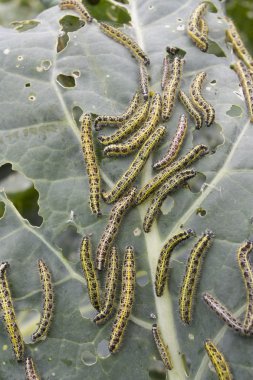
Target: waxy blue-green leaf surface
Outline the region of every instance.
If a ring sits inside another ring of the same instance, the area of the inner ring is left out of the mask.
[[[215,106],[216,122],[210,127],[195,131],[191,120],[182,154],[198,143],[208,144],[211,153],[193,166],[198,170],[198,181],[191,181],[191,190],[185,187],[167,199],[162,208],[163,212],[149,234],[143,234],[142,222],[148,202],[131,211],[124,220],[117,241],[122,259],[124,247],[128,244],[135,245],[137,269],[136,300],[122,348],[116,355],[109,355],[107,347],[112,321],[101,327],[96,327],[90,318],[92,313],[79,261],[79,244],[83,234],[92,233],[94,252],[106,222],[111,207],[102,204],[103,216],[98,219],[90,213],[88,183],[81,151],[79,126],[76,122],[81,111],[97,114],[116,114],[123,111],[138,87],[138,66],[127,50],[102,34],[96,21],[68,33],[69,40],[63,37],[62,24],[66,15],[74,15],[73,11],[61,11],[56,5],[36,17],[38,25],[26,31],[0,28],[1,85],[0,90],[1,127],[0,132],[0,164],[11,163],[13,168],[32,181],[39,194],[39,213],[43,220],[41,227],[33,226],[19,214],[2,189],[0,199],[6,207],[0,222],[1,260],[9,260],[11,268],[8,274],[19,323],[27,344],[27,353],[31,354],[43,379],[94,379],[141,380],[161,378],[177,379],[210,380],[218,378],[209,363],[203,347],[205,338],[213,339],[227,358],[236,379],[252,380],[252,340],[232,333],[202,302],[201,293],[208,290],[225,303],[228,308],[243,318],[246,295],[241,275],[236,262],[236,250],[242,241],[252,237],[252,197],[253,187],[251,149],[252,130],[237,77],[229,66],[236,58],[225,42],[225,20],[219,1],[215,1],[217,13],[208,13],[209,37],[213,42],[211,51],[204,53],[197,49],[186,34],[186,22],[198,1],[132,0],[125,6],[131,17],[131,26],[121,29],[133,36],[150,57],[151,90],[160,91],[161,67],[166,45],[177,46],[186,52],[182,88],[188,91],[190,83],[197,72],[204,70],[208,76],[202,93]],[[190,249],[196,240],[190,240],[176,249],[172,259],[168,286],[163,297],[156,299],[153,289],[154,274],[160,249],[166,240],[179,230],[181,226],[194,228],[199,236],[206,228],[213,230],[216,236],[214,243],[206,257],[196,298],[193,322],[190,327],[182,325],[178,315],[178,300],[180,285]],[[56,294],[55,317],[48,339],[38,344],[31,344],[30,336],[38,323],[41,306],[41,291],[36,263],[42,257],[52,271]],[[15,362],[6,333],[1,323],[0,334],[0,379],[24,379],[24,367]],[[109,188],[126,169],[132,158],[104,159],[100,145],[96,144],[103,181],[103,188]],[[155,317],[169,346],[175,368],[166,375],[151,336],[151,327]],[[166,123],[167,133],[162,145],[148,162],[136,184],[146,183],[152,174],[151,165],[165,150],[176,128],[178,117],[184,110],[177,101],[172,119]],[[215,46],[218,54],[211,54]],[[64,83],[71,83],[72,87],[66,87]]]

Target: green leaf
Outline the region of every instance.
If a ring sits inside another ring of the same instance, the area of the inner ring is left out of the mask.
[[[151,326],[156,315],[165,339],[169,344],[175,368],[168,374],[169,379],[185,379],[188,374],[193,380],[215,379],[203,347],[205,338],[213,338],[229,361],[235,378],[247,380],[252,378],[251,341],[228,330],[201,301],[202,291],[211,291],[239,316],[243,314],[246,297],[244,287],[235,257],[238,244],[251,236],[251,197],[253,189],[251,155],[252,130],[238,80],[230,65],[235,59],[230,47],[226,45],[224,15],[219,1],[214,1],[218,13],[207,13],[210,40],[215,43],[215,50],[204,54],[195,47],[186,32],[186,21],[199,1],[193,0],[187,2],[162,0],[152,1],[132,0],[125,8],[131,16],[131,27],[121,28],[134,37],[151,58],[150,72],[152,89],[160,92],[161,65],[166,45],[177,46],[186,52],[186,61],[182,87],[187,91],[195,74],[202,69],[208,73],[208,80],[202,92],[216,109],[216,122],[213,126],[196,131],[191,123],[183,153],[198,143],[207,143],[212,153],[193,166],[199,171],[198,181],[192,183],[192,191],[186,188],[179,190],[164,203],[163,212],[149,234],[142,233],[142,221],[149,202],[131,211],[126,217],[117,239],[122,258],[124,247],[128,244],[134,245],[137,259],[137,279],[136,300],[121,352],[110,356],[106,349],[112,321],[98,329],[89,318],[92,312],[80,266],[78,249],[83,234],[92,233],[94,251],[106,223],[110,207],[103,204],[103,217],[99,219],[91,215],[88,204],[88,183],[81,152],[78,119],[81,111],[97,114],[116,114],[124,110],[138,86],[138,66],[127,50],[101,33],[96,22],[82,27],[72,11],[60,11],[57,6],[45,11],[35,18],[39,23],[29,30],[23,31],[0,28],[1,82],[1,105],[0,154],[1,164],[11,163],[12,167],[32,182],[39,195],[39,214],[43,219],[42,226],[36,227],[23,218],[3,190],[0,196],[1,208],[6,207],[0,222],[1,260],[9,260],[11,267],[9,277],[19,323],[27,344],[27,353],[32,354],[42,378],[71,379],[165,379],[165,373],[151,335]],[[207,227],[215,232],[216,239],[206,258],[197,295],[193,322],[190,327],[182,326],[178,316],[178,298],[180,286],[192,240],[177,248],[172,257],[171,270],[165,295],[158,299],[153,294],[153,282],[157,260],[162,244],[182,226],[194,228],[199,236]],[[38,344],[31,344],[30,336],[39,320],[41,293],[37,264],[38,258],[43,258],[53,273],[56,297],[55,318],[48,339]],[[1,327],[0,336],[2,346],[0,378],[24,378],[24,368],[15,362],[6,332]],[[133,158],[113,159],[103,158],[101,147],[97,144],[100,165],[105,187],[109,188],[127,167]],[[153,159],[161,156],[175,130],[178,118],[184,109],[178,102],[171,120],[166,124],[169,133]],[[152,174],[150,158],[137,184],[146,183]]]

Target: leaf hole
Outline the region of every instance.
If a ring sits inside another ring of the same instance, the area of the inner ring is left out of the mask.
[[[39,195],[38,191],[36,190],[32,181],[28,179],[21,173],[17,171],[12,170],[12,165],[8,163],[0,167],[0,176],[1,180],[0,187],[4,189],[8,199],[11,201],[18,212],[24,219],[27,219],[32,226],[39,226],[43,223],[43,218],[39,214],[39,207],[38,203]]]
[[[197,144],[204,144],[208,146],[210,151],[210,152],[215,153],[218,147],[224,143],[224,136],[222,132],[222,129],[220,125],[216,123],[215,123],[208,127],[202,127],[201,129],[193,131],[193,139],[194,145]]]
[[[162,361],[158,360],[155,360],[151,367],[150,365],[149,372],[149,378],[152,380],[165,380],[166,378],[166,372],[163,364]]]
[[[0,202],[0,218],[1,220],[4,216],[5,212],[5,203],[1,201]]]
[[[136,275],[136,281],[137,283],[140,287],[144,287],[149,283],[149,279],[148,274],[146,271],[138,271]]]
[[[109,344],[108,340],[103,339],[102,341],[98,343],[97,350],[97,355],[102,359],[104,359],[110,356],[111,354],[108,348],[108,342]]]
[[[15,21],[11,23],[11,26],[19,32],[24,32],[28,30],[32,29],[36,27],[40,24],[40,22],[36,20],[25,20],[21,21]]]
[[[222,49],[216,42],[209,40],[208,39],[209,44],[207,52],[208,54],[212,54],[218,57],[226,57],[226,55],[224,51]]]
[[[30,87],[31,85],[31,83],[27,83],[26,82],[25,87]]]
[[[72,75],[59,74],[56,80],[59,85],[64,88],[72,88],[76,86],[76,84],[75,77]]]
[[[65,230],[59,234],[56,238],[56,243],[59,248],[61,248],[63,256],[70,261],[74,263],[75,263],[79,260],[76,253],[77,252],[79,251],[80,243],[80,236],[77,232],[76,227],[73,225],[68,225]],[[68,223],[74,223],[74,216],[71,212],[69,219],[65,222]]]
[[[188,182],[188,186],[191,192],[194,193],[199,193],[201,191],[202,187],[206,180],[206,176],[202,173],[198,172],[195,177],[189,180]]]
[[[65,49],[69,41],[69,37],[68,33],[77,31],[85,25],[83,21],[81,20],[76,16],[67,15],[62,18],[59,21],[61,28],[58,38],[57,47],[57,53],[61,52],[64,48]]]
[[[242,111],[241,107],[240,107],[236,105],[232,105],[228,111],[226,113],[228,116],[233,117],[239,117],[241,116],[243,111]]]
[[[97,360],[97,359],[96,355],[91,351],[93,351],[93,347],[90,343],[90,349],[88,349],[82,352],[81,357],[81,361],[82,361],[84,365],[88,366],[92,366],[92,365],[96,364]],[[87,343],[86,346],[88,346]]]

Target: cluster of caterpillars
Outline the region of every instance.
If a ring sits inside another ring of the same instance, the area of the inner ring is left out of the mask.
[[[99,27],[102,32],[128,49],[139,65],[140,88],[135,94],[126,111],[116,116],[98,116],[94,122],[95,129],[99,130],[105,127],[116,127],[117,131],[110,135],[100,135],[97,140],[105,146],[104,153],[107,157],[128,155],[137,152],[135,157],[127,170],[110,190],[101,192],[101,179],[93,139],[91,114],[84,113],[81,117],[81,142],[90,190],[90,206],[92,214],[101,215],[101,197],[108,204],[114,203],[110,213],[108,222],[98,244],[95,261],[92,256],[91,237],[86,235],[82,240],[80,252],[80,261],[86,281],[91,304],[98,311],[93,321],[98,325],[107,321],[113,313],[115,304],[119,266],[118,251],[114,242],[125,214],[133,207],[143,202],[152,194],[154,195],[144,218],[143,227],[145,233],[149,232],[166,196],[196,175],[196,171],[188,166],[209,152],[206,145],[196,145],[185,155],[177,159],[178,154],[187,134],[187,118],[184,114],[180,116],[177,129],[166,152],[152,167],[159,172],[139,190],[132,185],[142,170],[151,154],[161,141],[167,129],[158,123],[170,120],[177,98],[182,103],[194,122],[197,130],[204,124],[209,127],[215,120],[215,108],[203,97],[202,88],[207,75],[204,71],[197,73],[191,84],[188,95],[180,87],[185,60],[181,55],[180,48],[166,47],[167,53],[163,61],[161,86],[162,94],[152,92],[149,87],[149,75],[147,66],[151,63],[148,56],[132,38],[108,24],[100,22]],[[113,354],[120,348],[134,302],[136,275],[134,247],[126,246],[122,269],[120,298],[109,341],[109,349]],[[253,313],[253,276],[248,256],[252,248],[252,242],[248,241],[241,245],[238,251],[238,261],[244,280],[247,292],[247,308],[243,324],[236,319],[221,303],[208,293],[203,294],[204,300],[227,325],[243,335],[252,335]],[[215,234],[208,229],[200,237],[190,252],[180,292],[179,307],[180,318],[186,324],[191,324],[194,298],[204,255],[211,245]],[[22,362],[25,352],[25,346],[17,322],[6,274],[8,263],[3,261],[0,266],[0,303],[3,314],[3,319],[17,360]],[[233,67],[240,79],[250,115],[253,122],[253,82],[252,75],[253,61],[231,20],[228,20],[227,36],[240,60]],[[46,337],[52,321],[54,302],[51,274],[43,260],[39,260],[38,264],[43,291],[43,310],[38,329],[31,335],[34,343]],[[170,259],[173,250],[179,243],[195,235],[192,228],[181,232],[169,239],[162,249],[158,261],[155,279],[155,290],[157,298],[162,296],[167,281]],[[208,8],[208,2],[201,2],[190,16],[187,28],[188,34],[198,48],[204,52],[208,51],[208,25],[203,16]],[[212,341],[207,340],[204,347],[220,379],[232,379],[232,375],[224,357]],[[172,358],[158,326],[154,324],[152,328],[153,337],[165,367],[170,370],[173,368]],[[94,20],[81,2],[77,0],[62,0],[59,8],[75,10],[86,23],[90,23]],[[25,368],[27,379],[39,379],[32,358],[27,356]],[[96,270],[100,271],[106,267],[105,289],[102,295],[100,282]]]

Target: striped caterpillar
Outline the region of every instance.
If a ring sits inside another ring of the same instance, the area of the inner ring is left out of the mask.
[[[78,13],[81,17],[82,19],[88,23],[91,23],[93,19],[85,7],[80,1],[76,0],[62,0],[59,4],[60,9],[63,10],[68,9],[72,9]]]
[[[214,343],[210,340],[206,340],[205,343],[205,349],[211,361],[220,380],[233,380],[233,377],[228,364],[225,358],[221,352],[218,349]]]
[[[106,192],[102,192],[102,196],[106,203],[112,203],[119,199],[120,197],[136,178],[144,166],[149,156],[153,150],[155,146],[156,146],[163,136],[165,132],[165,127],[160,126],[153,132],[142,146],[127,170],[121,177],[110,191]]]
[[[178,94],[179,99],[191,116],[195,123],[196,129],[200,129],[202,126],[202,117],[201,115],[195,108],[189,97],[188,97],[184,91],[180,90]]]
[[[149,77],[148,73],[147,68],[144,64],[140,63],[139,69],[140,73],[140,86],[144,101],[147,101],[149,97]]]
[[[194,297],[199,279],[200,272],[204,254],[205,254],[210,247],[211,246],[214,235],[212,231],[207,230],[198,240],[191,251],[189,256],[183,281],[180,291],[179,310],[181,319],[184,323],[189,325],[192,319]]]
[[[40,378],[36,370],[32,357],[27,357],[25,363],[26,380],[40,380]]]
[[[141,189],[138,193],[136,199],[135,204],[139,204],[146,200],[157,188],[165,182],[167,178],[168,178],[177,172],[184,169],[201,157],[209,153],[207,146],[200,144],[191,149],[187,154],[167,167],[162,170],[156,175],[145,185]]]
[[[182,114],[179,119],[177,130],[170,144],[169,148],[163,157],[153,165],[154,170],[155,169],[159,169],[163,168],[167,166],[174,161],[178,154],[185,138],[187,130],[187,120],[186,115]]]
[[[208,3],[206,2],[201,2],[196,8],[191,15],[188,23],[187,30],[188,34],[193,41],[196,45],[201,51],[206,52],[208,49],[208,45],[207,34],[208,30],[205,24],[205,21],[201,21],[204,13],[205,13],[208,7]]]
[[[144,231],[147,233],[149,232],[157,214],[158,214],[162,204],[167,195],[183,184],[188,180],[192,178],[196,175],[196,171],[192,169],[187,169],[177,173],[167,180],[158,190],[155,194],[147,211],[144,218],[143,227]]]
[[[126,329],[129,317],[130,316],[134,300],[135,292],[136,271],[135,270],[135,261],[134,250],[132,246],[128,246],[125,253],[122,271],[122,285],[119,306],[115,318],[113,325],[109,343],[109,351],[113,353],[117,351],[121,345],[124,333]]]
[[[32,342],[36,342],[46,337],[49,331],[53,319],[54,301],[54,295],[52,279],[51,274],[49,270],[44,261],[41,258],[38,262],[38,266],[40,277],[40,279],[43,291],[43,310],[38,327],[32,335]]]
[[[166,345],[163,339],[159,328],[156,323],[152,325],[152,329],[153,337],[155,342],[161,358],[166,369],[171,370],[173,369],[173,365],[171,357],[169,350],[168,345]]]

